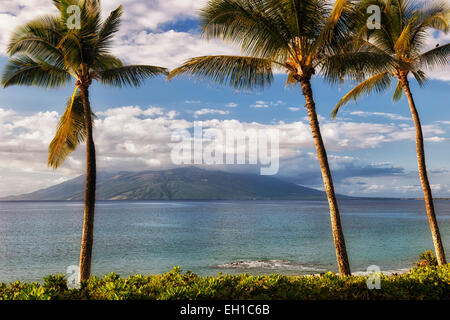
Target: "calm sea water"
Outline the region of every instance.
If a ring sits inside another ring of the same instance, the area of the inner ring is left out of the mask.
[[[223,202],[99,202],[97,208],[93,267],[92,272],[98,276],[114,272],[124,276],[135,274],[154,274],[168,272],[174,265],[204,275],[223,273],[242,273],[265,274],[275,272],[290,274],[309,274],[337,270],[327,202],[317,201]],[[23,203],[0,203],[0,282],[23,281],[39,281],[47,274],[65,274],[68,266],[77,265],[81,236],[83,203],[43,202]],[[344,230],[351,264],[353,271],[365,271],[369,265],[378,265],[385,271],[404,269],[412,266],[419,253],[433,248],[430,232],[423,203],[419,201],[344,200],[340,202]],[[436,207],[447,256],[450,257],[450,201],[436,201]]]

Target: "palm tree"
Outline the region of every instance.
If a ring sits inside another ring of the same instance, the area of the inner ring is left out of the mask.
[[[334,66],[342,76],[346,73],[352,78],[359,78],[359,71],[363,70],[366,79],[360,83],[339,101],[332,115],[334,119],[341,107],[353,99],[355,101],[363,94],[370,94],[374,89],[378,92],[388,89],[391,85],[392,79],[397,77],[397,86],[393,98],[394,102],[400,100],[405,92],[416,129],[416,137],[418,168],[423,189],[427,213],[430,225],[437,258],[440,265],[446,264],[445,254],[436,217],[431,189],[427,173],[424,148],[424,139],[420,119],[410,87],[408,76],[411,74],[422,87],[426,79],[424,70],[439,66],[444,66],[449,63],[450,49],[450,44],[437,46],[431,50],[424,52],[425,46],[428,39],[430,30],[436,30],[447,32],[450,12],[447,4],[436,0],[428,1],[425,5],[406,0],[362,0],[359,4],[359,12],[366,12],[368,6],[377,5],[381,10],[381,16],[382,22],[381,29],[367,30],[365,20],[361,20],[360,28],[355,32],[359,35],[354,43],[354,49],[358,52],[365,52],[371,61],[383,61],[385,65],[375,69],[361,61],[356,68],[351,62],[343,59]]]
[[[102,22],[100,0],[52,0],[60,14],[40,17],[18,28],[12,35],[8,48],[9,60],[2,75],[2,84],[5,88],[14,85],[38,86],[48,88],[60,87],[70,82],[73,77],[76,81],[74,93],[67,103],[67,108],[59,123],[56,135],[49,147],[48,165],[56,169],[63,163],[66,158],[82,142],[86,141],[86,182],[83,230],[80,257],[80,281],[86,281],[90,275],[94,228],[95,197],[96,187],[96,157],[93,136],[94,116],[90,105],[89,90],[93,80],[112,86],[140,86],[146,78],[169,73],[162,67],[139,65],[125,66],[120,60],[109,53],[112,42],[112,38],[119,28],[122,11],[121,5]],[[70,28],[71,11],[69,7],[75,5],[80,9],[80,28]]]
[[[204,56],[191,59],[170,73],[169,79],[184,74],[214,81],[220,84],[228,83],[232,87],[240,89],[260,87],[264,87],[271,84],[274,70],[284,70],[287,74],[287,85],[300,85],[305,99],[311,127],[330,210],[332,230],[340,275],[351,275],[339,211],[326,151],[320,129],[311,83],[312,77],[323,68],[326,68],[327,61],[341,46],[346,38],[352,6],[348,0],[337,0],[333,6],[326,0],[210,0],[201,13],[203,32],[208,38],[219,38],[240,45],[244,56]]]

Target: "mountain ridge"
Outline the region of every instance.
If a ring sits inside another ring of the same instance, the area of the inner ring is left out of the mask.
[[[159,171],[126,172],[109,173],[103,172],[98,174],[97,185],[97,200],[221,200],[321,200],[326,199],[326,194],[321,191],[301,186],[272,177],[243,173],[232,173],[221,171],[206,170],[194,167],[179,168]],[[0,201],[82,201],[84,197],[84,174],[68,181],[50,187],[26,194],[1,198]]]

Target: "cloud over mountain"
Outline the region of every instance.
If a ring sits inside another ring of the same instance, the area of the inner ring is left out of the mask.
[[[97,114],[98,118],[95,123],[95,137],[97,149],[99,169],[109,171],[163,169],[172,167],[171,152],[175,144],[172,140],[173,131],[180,129],[192,129],[195,122],[182,119],[177,111],[154,107],[125,106],[117,108],[112,108]],[[0,181],[0,194],[22,193],[50,185],[53,181],[78,175],[83,171],[84,161],[84,145],[70,156],[60,170],[56,172],[46,168],[47,148],[54,135],[60,115],[54,111],[39,112],[27,115],[17,113],[8,109],[0,109],[0,170],[7,170],[10,178]],[[412,125],[396,126],[391,124],[332,121],[322,120],[322,129],[325,142],[330,153],[330,161],[337,178],[341,180],[350,177],[401,173],[403,169],[387,166],[358,163],[358,159],[333,154],[340,152],[378,148],[387,143],[401,141],[414,141],[415,133]],[[242,130],[280,130],[280,142],[281,174],[301,175],[305,181],[310,179],[309,184],[314,184],[313,177],[317,176],[318,171],[311,132],[307,121],[297,121],[289,123],[281,122],[274,124],[250,123],[232,119],[223,120],[215,119],[206,119],[202,123],[204,130],[217,129],[224,132]],[[12,186],[7,182],[26,173],[41,175],[46,178],[23,185],[19,183]],[[444,131],[439,124],[423,126],[427,138],[437,138],[438,143]]]

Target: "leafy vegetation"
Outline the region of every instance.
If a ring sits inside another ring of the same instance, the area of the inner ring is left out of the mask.
[[[416,267],[436,266],[438,265],[438,263],[437,259],[432,251],[427,251],[425,252],[419,256],[419,260],[420,261],[416,262]]]
[[[182,273],[179,267],[174,268],[171,272],[161,275],[147,276],[137,275],[124,279],[113,273],[102,278],[92,277],[79,289],[68,289],[66,280],[63,275],[46,277],[43,284],[15,282],[9,285],[0,284],[0,300],[427,300],[450,299],[450,264],[443,266],[430,265],[416,268],[405,274],[388,276],[381,275],[381,290],[369,290],[367,286],[368,276],[349,276],[341,277],[330,272],[319,276],[286,276],[275,274],[269,276],[235,275],[220,275],[216,277],[201,277],[190,272]]]

